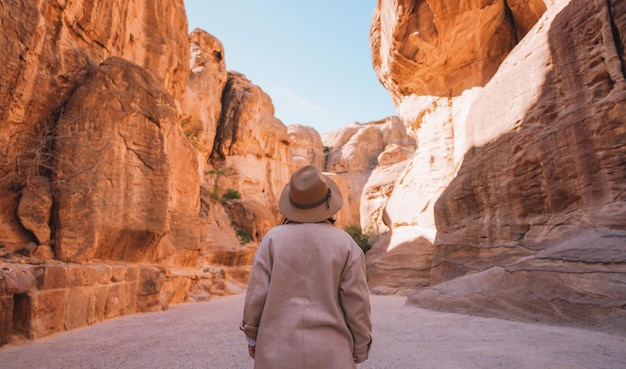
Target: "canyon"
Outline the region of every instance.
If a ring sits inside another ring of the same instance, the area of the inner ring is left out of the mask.
[[[366,255],[371,293],[406,296],[407,303],[429,309],[626,333],[626,83],[625,79],[626,3],[615,0],[468,1],[452,5],[440,0],[379,0],[373,16],[370,34],[373,67],[397,107],[398,115],[354,123],[320,136],[312,127],[283,123],[275,117],[271,98],[240,71],[227,70],[227,46],[201,28],[188,33],[183,0],[156,1],[30,2],[19,0],[0,3],[0,151],[0,346],[21,338],[35,339],[123,315],[167,309],[169,305],[244,292],[256,246],[268,230],[281,221],[276,200],[292,172],[302,166],[315,163],[337,182],[344,193],[344,205],[337,217],[337,228],[357,227],[372,240]]]

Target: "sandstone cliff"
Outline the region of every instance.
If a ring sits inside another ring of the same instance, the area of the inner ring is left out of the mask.
[[[375,235],[386,229],[383,219],[383,210],[392,186],[406,165],[407,159],[411,157],[415,148],[415,141],[407,135],[406,129],[398,117],[387,117],[389,118],[362,124],[354,122],[343,128],[324,134],[322,138],[326,152],[324,170],[335,173],[342,178],[349,190],[343,193],[349,203],[344,204],[344,210],[350,210],[343,220],[345,226],[358,225]]]
[[[84,4],[80,2],[40,3],[16,2],[0,4],[1,47],[0,142],[0,346],[17,336],[36,338],[125,314],[166,309],[170,303],[208,299],[217,294],[240,293],[245,285],[257,241],[280,220],[276,204],[279,193],[293,171],[306,163],[322,164],[323,152],[320,136],[311,135],[301,149],[309,154],[299,158],[287,127],[275,117],[270,97],[242,74],[227,70],[222,42],[199,28],[188,34],[183,0],[149,2],[103,0]]]
[[[39,175],[49,176],[54,166],[52,151],[56,142],[55,125],[70,97],[92,69],[111,56],[119,56],[148,70],[173,99],[182,97],[189,72],[189,43],[187,34],[179,31],[186,28],[183,1],[158,1],[147,4],[140,2],[97,1],[86,4],[79,2],[62,3],[57,6],[20,1],[2,5],[2,32],[0,38],[2,74],[0,101],[0,135],[2,155],[0,166],[0,197],[2,212],[0,227],[3,243],[11,248],[29,241],[30,237],[13,216],[21,191],[29,185],[31,177]]]
[[[410,294],[409,302],[424,307],[518,319],[626,330],[626,225],[624,113],[626,107],[625,74],[626,4],[620,1],[473,1],[451,5],[444,1],[380,0],[375,12],[370,35],[374,65],[381,82],[390,90],[405,126],[418,145],[413,159],[391,194],[386,207],[390,230],[368,255],[368,272],[373,292]]]
[[[444,1],[380,0],[374,13],[371,34],[373,64],[381,81],[393,97],[400,116],[350,125],[321,136],[310,127],[286,126],[275,117],[270,97],[239,72],[227,71],[224,45],[208,33],[197,29],[188,35],[183,0],[149,2],[101,0],[85,4],[80,2],[30,3],[23,1],[0,4],[0,314],[0,346],[17,336],[36,338],[121,315],[166,309],[170,303],[208,299],[216,295],[242,292],[257,242],[280,218],[275,205],[279,192],[295,169],[310,162],[326,169],[342,189],[346,204],[337,217],[339,227],[357,226],[378,239],[367,255],[369,284],[374,293],[406,293],[410,303],[435,309],[626,331],[626,238],[624,141],[626,4],[619,1],[471,1],[451,5]]]

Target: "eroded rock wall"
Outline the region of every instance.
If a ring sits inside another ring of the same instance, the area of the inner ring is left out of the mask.
[[[320,170],[324,170],[326,158],[325,157],[325,151],[320,134],[312,127],[296,124],[288,125],[288,132],[290,140],[290,155],[294,158],[295,164],[298,168],[311,164],[317,166]]]
[[[222,99],[222,110],[210,162],[214,170],[207,173],[214,181],[214,189],[220,191],[236,190],[242,195],[240,199],[234,199],[227,209],[233,216],[233,222],[238,229],[243,230],[252,240],[259,241],[270,228],[280,223],[280,217],[277,206],[280,192],[292,173],[296,168],[290,152],[288,128],[274,116],[274,108],[269,96],[240,73],[229,71]],[[246,209],[243,213],[241,207]]]
[[[56,237],[55,250],[59,259],[76,262],[85,262],[93,260],[120,261],[190,266],[196,265],[202,239],[199,224],[199,183],[196,156],[178,124],[178,115],[174,100],[147,71],[121,58],[109,58],[88,74],[66,104],[56,128],[55,167],[52,179],[56,210],[55,215]]]
[[[390,92],[402,115],[403,100],[409,95],[449,97],[461,95],[465,90],[484,85],[493,75],[508,53],[536,22],[546,8],[543,0],[524,1],[520,0],[508,1],[481,0],[452,3],[435,0],[416,1],[412,0],[380,0],[375,10],[370,36],[374,67],[382,83]]]
[[[148,3],[135,1],[98,1],[86,3],[72,1],[35,3],[27,1],[3,2],[0,6],[1,13],[0,60],[3,76],[0,85],[0,140],[0,224],[1,242],[10,249],[19,248],[31,240],[19,222],[15,221],[14,213],[19,201],[21,191],[29,186],[31,177],[43,175],[49,177],[54,164],[53,150],[55,124],[70,96],[92,68],[98,65],[110,56],[117,56],[134,63],[149,71],[175,100],[183,96],[189,73],[189,43],[183,1],[156,1]]]
[[[393,186],[415,148],[415,141],[407,135],[406,129],[398,117],[393,116],[387,118],[362,124],[355,122],[337,130],[326,133],[321,137],[326,149],[325,171],[336,173],[342,177],[349,190],[344,195],[347,201],[343,206],[350,210],[343,219],[345,226],[361,226],[373,234],[377,234],[386,227],[383,220],[382,209],[389,193],[389,187]],[[376,194],[382,195],[379,199]]]
[[[225,53],[221,41],[199,28],[188,34],[183,1],[142,3],[101,0],[86,4],[70,1],[36,3],[20,1],[0,2],[0,76],[0,256],[0,346],[15,336],[35,338],[128,313],[165,309],[171,303],[206,300],[218,295],[243,292],[256,246],[267,230],[281,221],[275,204],[281,189],[296,168],[323,157],[319,136],[311,135],[310,148],[300,141],[299,148],[314,155],[294,161],[288,128],[275,117],[270,97],[240,73],[226,71]],[[60,278],[72,273],[83,278],[70,283],[60,279],[51,287],[36,281],[49,270]],[[140,270],[140,277],[122,281],[117,269]]]
[[[182,104],[184,113],[181,124],[185,134],[190,140],[200,155],[200,174],[204,171],[206,159],[213,149],[214,142],[222,106],[221,102],[222,94],[227,80],[227,76],[224,47],[219,40],[204,30],[194,29],[189,36],[191,52],[190,73],[187,87]]]
[[[624,291],[626,243],[624,204],[626,170],[622,159],[626,153],[623,112],[626,106],[624,72],[625,4],[615,1],[504,2],[468,2],[452,5],[439,1],[379,1],[371,33],[374,64],[382,83],[389,89],[410,134],[416,138],[418,149],[402,181],[396,184],[387,205],[391,233],[377,244],[368,259],[371,278],[385,280],[378,293],[406,293],[422,285],[408,300],[420,306],[510,318],[610,328],[610,321],[625,320]],[[405,278],[406,283],[389,282],[389,275],[407,276],[420,271],[419,278]]]
[[[196,299],[223,293],[227,282],[223,273],[215,269],[179,268],[175,269],[143,264],[71,264],[52,262],[44,265],[12,264],[0,262],[0,328],[0,345],[7,343],[11,338],[17,336],[23,339],[35,339],[96,323],[104,320],[135,313],[160,311],[168,308],[169,304],[189,301],[192,291]]]

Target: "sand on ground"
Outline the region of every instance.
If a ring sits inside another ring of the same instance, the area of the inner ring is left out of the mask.
[[[573,328],[549,326],[431,311],[405,305],[405,297],[372,296],[372,310],[374,341],[369,360],[359,365],[358,369],[488,369],[496,368],[519,369],[626,369],[626,336]],[[209,302],[178,304],[163,312],[138,314],[121,317],[37,340],[0,347],[0,369],[44,368],[48,369],[95,368],[171,369],[178,368],[252,369],[253,361],[248,356],[244,335],[238,330],[243,302],[243,295],[214,298]]]

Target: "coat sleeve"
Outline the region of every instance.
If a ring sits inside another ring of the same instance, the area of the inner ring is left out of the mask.
[[[369,291],[366,280],[365,258],[362,252],[360,257],[349,266],[343,276],[340,286],[340,294],[342,306],[344,310],[346,322],[352,334],[354,341],[354,348],[353,355],[359,363],[367,360],[372,341],[372,329],[370,313],[370,304]]]
[[[243,318],[241,323],[240,328],[249,339],[256,340],[257,333],[266,299],[269,286],[271,270],[267,244],[262,242],[258,249],[254,260],[248,285],[246,292],[243,314]]]

